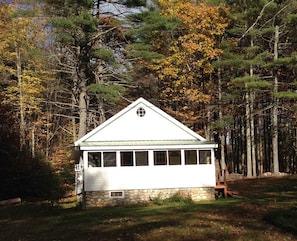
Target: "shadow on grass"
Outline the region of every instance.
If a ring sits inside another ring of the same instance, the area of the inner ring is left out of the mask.
[[[150,240],[159,241],[164,240],[168,241],[221,240],[227,241],[244,240],[262,241],[279,240],[295,240],[295,238],[284,232],[289,232],[296,235],[296,228],[297,202],[291,195],[291,191],[295,194],[296,179],[291,179],[295,182],[278,179],[274,183],[267,179],[242,182],[242,190],[248,194],[241,199],[226,198],[213,201],[188,204],[182,203],[170,203],[161,206],[129,207],[95,208],[84,211],[76,208],[51,207],[45,204],[27,203],[13,207],[0,207],[0,231],[2,239],[8,241],[18,240],[27,241],[51,241],[55,240],[68,241],[94,241],[146,241]],[[284,204],[290,204],[290,208],[283,209]],[[280,198],[277,199],[271,196],[271,192]],[[280,193],[290,193],[289,197]],[[274,224],[276,228],[268,224]],[[280,233],[279,229],[285,231]],[[281,190],[277,187],[282,186]]]
[[[227,199],[219,201],[184,204],[174,203],[162,206],[134,207],[123,208],[125,207],[93,209],[85,211],[74,209],[63,209],[55,207],[50,209],[41,205],[28,204],[23,206],[15,207],[0,208],[1,222],[0,230],[6,240],[28,240],[32,241],[37,240],[43,241],[56,240],[69,240],[73,241],[84,240],[117,240],[122,241],[151,240],[158,241],[169,240],[176,241],[181,240],[185,241],[200,240],[242,240],[241,237],[246,237],[246,240],[269,240],[260,235],[265,229],[265,225],[257,220],[257,216],[247,215],[248,210],[245,203],[241,200]]]
[[[228,182],[228,186],[232,189],[230,190],[238,191],[240,196],[247,198],[254,199],[274,199],[280,201],[292,200],[296,197],[297,193],[297,175],[287,175],[289,176],[275,177],[259,178],[245,179],[234,181]]]
[[[293,234],[297,237],[297,206],[293,206],[288,208],[282,209],[274,209],[268,212],[263,215],[263,220],[285,231],[289,232]]]

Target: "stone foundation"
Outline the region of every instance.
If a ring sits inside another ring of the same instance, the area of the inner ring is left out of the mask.
[[[123,197],[115,196],[117,197],[110,197],[110,191],[89,191],[85,192],[83,197],[84,203],[84,208],[98,207],[111,206],[130,205],[134,205],[143,203],[147,203],[157,198],[160,199],[165,199],[170,197],[178,193],[179,195],[190,198],[194,201],[209,200],[214,200],[215,196],[214,187],[205,187],[201,188],[187,188],[165,189],[157,189],[121,190],[117,190],[114,192],[123,192]]]

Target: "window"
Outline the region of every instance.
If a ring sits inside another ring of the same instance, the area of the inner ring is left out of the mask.
[[[121,164],[121,166],[133,166],[133,153],[132,151],[128,151],[126,152],[120,152]]]
[[[170,150],[168,151],[169,165],[181,165],[181,151],[179,150]]]
[[[148,166],[148,151],[135,151],[135,160],[136,166]]]
[[[154,165],[167,165],[167,155],[166,151],[154,151]]]
[[[136,113],[139,117],[143,117],[145,114],[145,109],[141,107],[137,109]]]
[[[91,167],[101,167],[101,152],[88,152],[88,166]]]
[[[111,191],[110,194],[110,198],[124,198],[124,191]]]
[[[104,167],[115,167],[116,165],[116,152],[103,152],[103,159]]]
[[[188,165],[196,165],[197,163],[197,151],[195,150],[185,150],[185,164]]]
[[[199,153],[199,164],[211,164],[211,151],[209,150],[200,150]]]

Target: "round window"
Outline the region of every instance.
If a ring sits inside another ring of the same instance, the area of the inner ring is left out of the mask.
[[[136,112],[139,117],[143,117],[145,114],[145,109],[141,107],[139,108],[138,108]]]

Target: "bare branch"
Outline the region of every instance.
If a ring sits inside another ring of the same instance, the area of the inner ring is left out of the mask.
[[[131,101],[123,96],[122,96],[120,92],[118,92],[118,95],[123,99],[129,103],[132,103],[134,101]]]
[[[258,16],[256,20],[245,32],[241,37],[240,39],[243,39],[254,27],[262,17],[266,7],[268,7],[272,2],[273,4],[274,0],[271,0],[271,1],[264,5]]]
[[[93,37],[92,40],[92,42],[95,41],[102,36],[112,31],[118,27],[115,27],[117,26],[113,27],[103,32],[101,32]]]
[[[281,9],[271,18],[264,23],[261,27],[261,28],[271,21],[277,17],[275,16],[277,16],[284,10],[288,7],[289,7],[289,4],[286,5]]]

